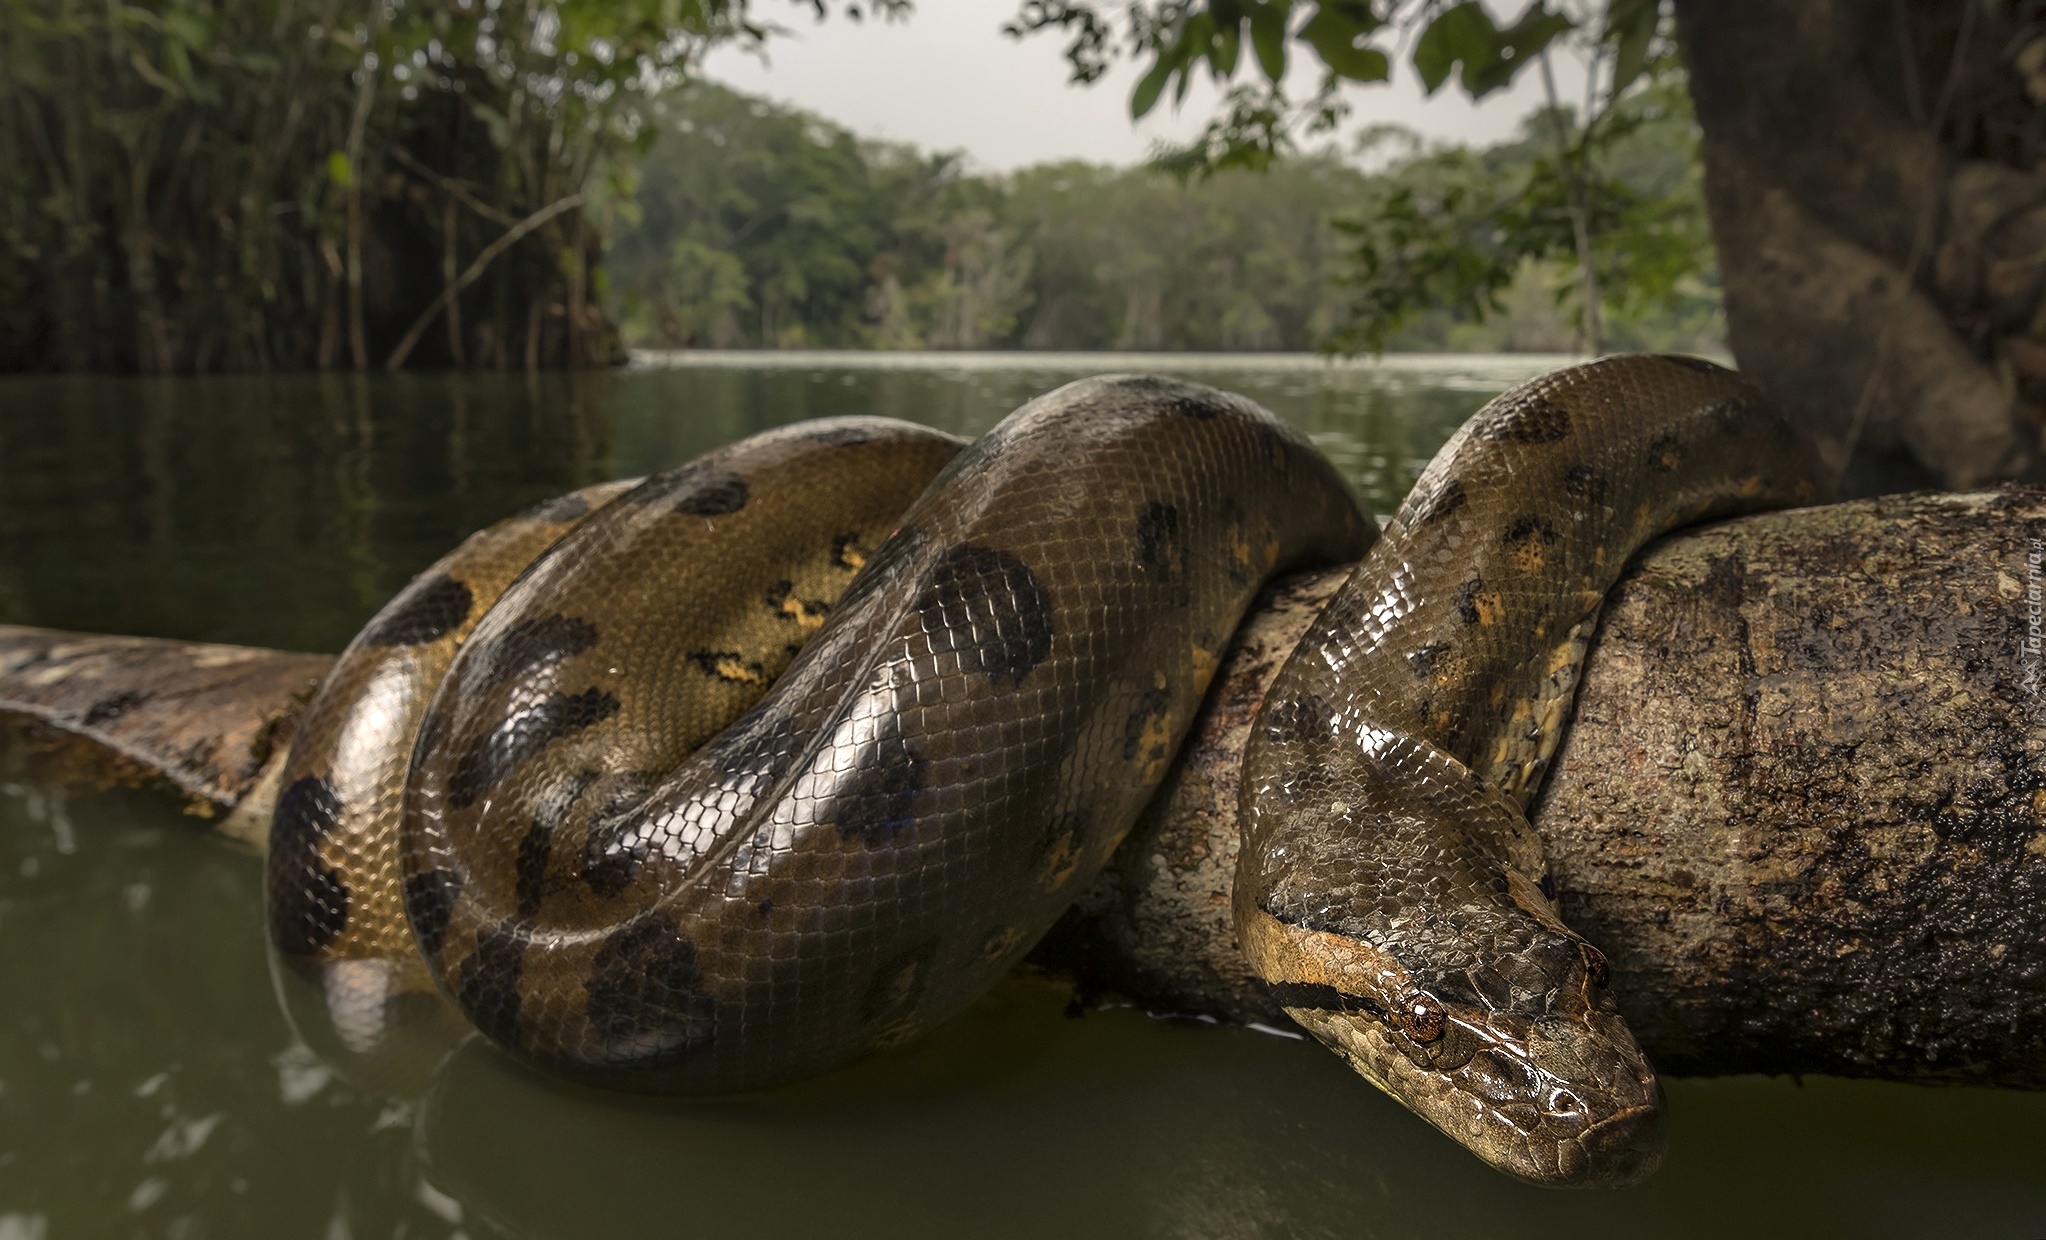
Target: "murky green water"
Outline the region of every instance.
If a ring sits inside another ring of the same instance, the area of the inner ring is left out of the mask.
[[[340,1079],[299,1047],[273,1001],[259,930],[259,867],[156,798],[130,793],[61,795],[15,765],[0,771],[0,1240],[86,1236],[1275,1236],[2046,1236],[2046,1096],[1817,1080],[1673,1082],[1673,1153],[1650,1185],[1621,1193],[1559,1194],[1524,1188],[1482,1167],[1307,1043],[1117,1011],[1065,1018],[1063,993],[1016,980],[917,1048],[776,1094],[681,1105],[628,1100],[549,1084],[469,1047],[442,1063],[423,1097],[395,1101]],[[879,411],[971,433],[1060,380],[1131,362],[1088,359],[1033,364],[787,358],[579,377],[0,382],[0,621],[333,650],[407,577],[476,526],[571,486],[673,463],[755,429],[808,416]],[[1141,363],[1249,393],[1310,430],[1383,513],[1442,438],[1489,394],[1545,365],[1521,358],[1340,369],[1283,361],[1148,359]]]

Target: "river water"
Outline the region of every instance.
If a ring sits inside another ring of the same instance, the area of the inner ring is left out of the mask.
[[[1651,1183],[1625,1192],[1564,1194],[1525,1188],[1481,1166],[1307,1042],[1112,1009],[1069,1018],[1063,991],[1019,976],[920,1045],[796,1088],[687,1105],[621,1098],[537,1080],[473,1045],[441,1062],[422,1095],[392,1098],[343,1078],[301,1046],[276,1005],[261,943],[259,865],[157,796],[55,789],[9,754],[0,781],[0,1240],[88,1237],[887,1236],[1481,1237],[2046,1235],[2046,1096],[1813,1079],[1671,1081],[1672,1154]],[[1334,366],[1309,358],[697,355],[600,375],[0,380],[0,622],[333,651],[412,574],[477,526],[574,486],[669,465],[755,430],[811,416],[879,412],[973,434],[1058,382],[1103,370],[1162,370],[1253,395],[1313,435],[1381,515],[1394,507],[1429,454],[1484,398],[1561,359],[1459,357]]]

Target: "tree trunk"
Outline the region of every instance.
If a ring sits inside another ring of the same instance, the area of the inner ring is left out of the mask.
[[[1681,1074],[1811,1072],[2046,1088],[2046,702],[2040,645],[2046,492],[1900,497],[1740,519],[1666,541],[1635,565],[1607,603],[1571,729],[1536,811],[1566,920],[1609,954],[1617,999],[1659,1067]],[[1288,1022],[1236,950],[1228,900],[1236,861],[1236,771],[1252,715],[1277,667],[1342,578],[1340,572],[1295,579],[1239,633],[1203,719],[1159,798],[1096,882],[1035,954],[1037,962],[1150,1007],[1283,1025]]]
[[[1572,726],[1537,812],[1565,918],[1608,953],[1617,998],[1659,1066],[1675,1073],[1810,1072],[2046,1088],[2046,491],[1890,497],[1724,523],[1665,541],[1634,566],[1607,604]],[[1033,956],[1038,964],[1153,1007],[1284,1025],[1286,1019],[1239,956],[1230,922],[1237,765],[1252,716],[1272,675],[1347,570],[1283,582],[1240,633],[1172,777],[1108,868]],[[0,627],[0,705],[35,719],[40,742],[79,736],[122,756],[94,775],[153,773],[191,796],[234,810],[226,829],[261,835],[270,807],[263,786],[327,657]]]
[[[1676,0],[1678,27],[1703,140],[1707,202],[1720,257],[1730,344],[1743,369],[1769,388],[1827,444],[1837,461],[1851,450],[1842,494],[1868,494],[1937,482],[1955,488],[2041,474],[2040,429],[2046,413],[2046,177],[2035,172],[2046,152],[2038,105],[2046,96],[2046,23],[2028,7],[1945,0]]]

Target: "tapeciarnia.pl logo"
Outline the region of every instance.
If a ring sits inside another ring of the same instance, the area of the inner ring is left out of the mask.
[[[2027,556],[2026,607],[2026,627],[2021,643],[2022,684],[2027,691],[2036,696],[2040,694],[2042,661],[2046,661],[2046,540],[2030,539]]]

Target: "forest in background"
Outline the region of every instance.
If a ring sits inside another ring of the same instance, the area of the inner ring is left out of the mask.
[[[1518,139],[1486,150],[1420,147],[1410,134],[1380,128],[1350,150],[1275,141],[1253,169],[1177,161],[1182,173],[1061,163],[988,176],[955,155],[862,140],[827,119],[741,96],[698,78],[701,54],[719,44],[759,45],[778,29],[755,12],[874,17],[905,11],[904,0],[474,0],[351,6],[339,0],[162,0],[94,7],[63,0],[0,0],[0,370],[172,372],[604,366],[623,359],[622,343],[657,347],[1240,350],[1719,348],[1723,333],[1697,172],[1697,136],[1679,71],[1643,75],[1586,125],[1565,107],[1531,118]],[[1300,28],[1298,39],[1317,40],[1333,8]]]
[[[975,172],[960,155],[862,139],[824,117],[698,82],[671,96],[606,259],[610,298],[627,342],[640,347],[1302,351],[1357,343],[1345,329],[1360,298],[1359,222],[1398,218],[1402,210],[1438,219],[1441,203],[1523,184],[1545,147],[1537,113],[1514,140],[1482,150],[1423,146],[1411,132],[1381,126],[1353,150],[1284,155],[1263,171],[1228,169],[1182,181],[1162,169],[1059,162],[994,176]],[[1697,169],[1695,129],[1681,83],[1641,95],[1628,129],[1608,156],[1612,176],[1657,210],[1660,279],[1607,285],[1627,295],[1604,306],[1606,348],[1723,352],[1724,327]],[[1569,351],[1577,341],[1568,261],[1519,259],[1493,310],[1437,307],[1406,315],[1381,341],[1387,350]],[[1441,239],[1405,236],[1378,245],[1438,252]]]

